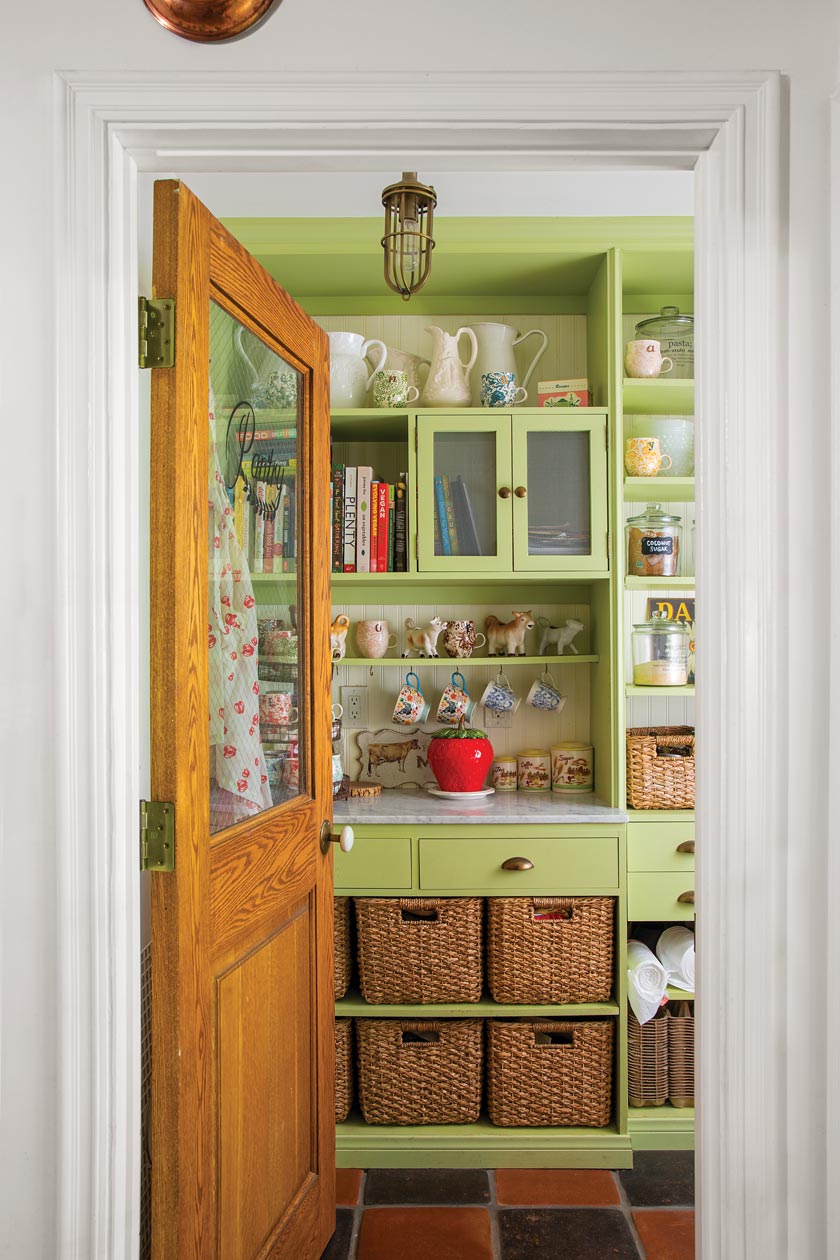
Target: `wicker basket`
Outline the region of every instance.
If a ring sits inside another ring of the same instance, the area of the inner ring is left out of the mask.
[[[356,1020],[358,1053],[359,1099],[365,1123],[400,1125],[473,1123],[478,1119],[481,1104],[483,1053],[482,1021],[478,1019],[434,1021],[367,1019]]]
[[[668,1032],[668,1094],[670,1103],[676,1108],[693,1107],[694,1103],[694,1019],[692,1007],[687,1001],[673,1004],[667,1008],[668,1017],[666,1021]]]
[[[626,732],[627,764],[627,806],[633,809],[693,809],[695,802],[695,780],[694,731],[692,727],[679,726],[675,727],[628,728]],[[663,756],[662,749],[690,748],[691,754],[686,756]]]
[[[615,901],[609,897],[505,897],[488,899],[488,937],[487,964],[489,988],[494,999],[501,1003],[598,1002],[610,1000],[613,984]]]
[[[336,1018],[335,1023],[335,1122],[340,1123],[347,1119],[353,1100],[352,1037],[352,1020],[348,1018]]]
[[[351,980],[350,905],[350,898],[334,898],[334,977],[335,999],[340,999],[345,996]]]
[[[574,1126],[603,1127],[609,1123],[611,1114],[614,1020],[575,1020],[506,1021],[488,1020],[488,1107],[491,1123],[505,1127],[532,1126]]]
[[[664,1007],[652,1019],[641,1025],[633,1012],[629,1011],[628,1044],[628,1098],[630,1106],[637,1107],[661,1106],[667,1101],[669,1090],[668,1057],[669,1024]]]
[[[361,992],[369,1003],[414,1003],[477,1002],[482,996],[482,898],[355,898]]]

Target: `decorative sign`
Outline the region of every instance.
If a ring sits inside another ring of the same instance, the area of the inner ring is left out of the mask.
[[[688,625],[691,631],[691,637],[689,645],[688,684],[695,684],[695,598],[671,597],[673,598],[648,598],[646,605],[646,619],[650,620],[654,613],[665,613],[667,621],[682,622]]]
[[[241,477],[245,488],[245,497],[257,514],[269,519],[275,517],[282,498],[283,490],[291,460],[275,452],[275,448],[263,449],[246,463],[246,457],[250,455],[254,447],[256,430],[256,416],[253,406],[248,401],[241,401],[233,408],[228,422],[225,444],[226,469],[225,476],[228,489],[233,488]],[[258,486],[261,482],[265,488],[263,494],[258,494]]]

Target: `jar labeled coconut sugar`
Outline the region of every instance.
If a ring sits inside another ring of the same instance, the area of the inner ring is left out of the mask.
[[[653,503],[646,506],[644,513],[628,519],[626,525],[628,564],[628,577],[672,577],[680,574],[680,556],[682,532],[681,517],[664,512],[660,503]]]

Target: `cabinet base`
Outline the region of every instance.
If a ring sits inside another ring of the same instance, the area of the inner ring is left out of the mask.
[[[660,1107],[629,1108],[628,1124],[633,1150],[694,1150],[694,1108],[676,1108],[667,1103]]]

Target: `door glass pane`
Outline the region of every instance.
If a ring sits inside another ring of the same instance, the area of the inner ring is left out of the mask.
[[[422,519],[434,519],[434,555],[495,556],[497,549],[496,517],[497,511],[496,433],[471,431],[435,434],[433,462],[434,469],[433,504],[427,505],[428,515]]]
[[[583,556],[591,554],[590,439],[589,432],[560,433],[532,432],[527,436],[527,474],[528,554],[532,556]]]
[[[306,783],[305,743],[299,718],[298,671],[298,609],[304,605],[298,591],[298,557],[301,532],[296,481],[299,409],[302,402],[301,375],[214,302],[210,307],[209,572],[210,809],[211,833],[293,798]]]

